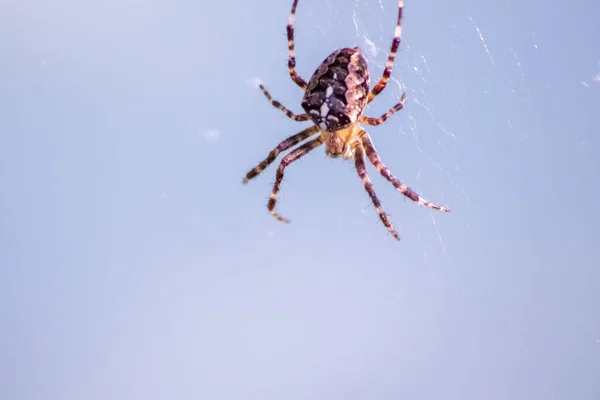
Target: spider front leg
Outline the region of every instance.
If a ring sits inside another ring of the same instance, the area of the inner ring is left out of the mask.
[[[359,121],[366,124],[373,126],[377,126],[383,123],[392,115],[403,108],[406,97],[406,93],[403,93],[400,102],[393,107],[388,111],[380,117],[378,118],[367,117],[363,115],[360,116]]]
[[[392,44],[390,51],[381,80],[376,84],[368,96],[367,102],[370,103],[386,86],[391,74],[395,56],[399,47],[400,43],[402,30],[403,0],[398,0],[398,15],[396,27],[394,36]]]
[[[388,216],[385,212],[376,194],[372,183],[367,172],[364,160],[364,155],[365,151],[361,143],[357,142],[355,146],[355,164],[357,172],[363,183],[365,189],[369,195],[378,213],[380,218],[384,225],[389,231],[395,239],[400,240],[398,233],[395,230]]]
[[[260,163],[254,168],[248,172],[243,180],[244,185],[250,180],[257,176],[273,162],[282,151],[285,151],[313,135],[318,131],[318,127],[312,126],[284,140],[278,144],[276,148],[271,151],[265,160]]]
[[[280,110],[289,118],[295,121],[300,122],[307,121],[311,118],[306,114],[296,114],[291,111],[284,106],[278,101],[274,100],[266,89],[263,84],[260,84],[259,87],[270,103],[276,108]]]
[[[378,172],[391,183],[397,190],[410,199],[430,208],[446,212],[450,212],[449,208],[440,206],[423,198],[403,183],[392,174],[388,167],[387,167],[382,163],[370,138],[366,131],[362,130],[359,134],[360,138],[370,162],[374,165]]]
[[[296,73],[295,68],[296,64],[294,48],[294,30],[295,14],[298,0],[294,0],[292,8],[288,20],[287,29],[288,51],[288,69],[292,80],[304,91],[307,87],[307,83]]]
[[[273,187],[267,207],[269,211],[269,213],[282,222],[290,223],[288,219],[282,217],[275,212],[276,201],[280,190],[280,186],[284,176],[284,171],[287,166],[302,157],[315,148],[319,146],[325,141],[321,134],[319,137],[304,144],[294,150],[283,158],[276,172],[276,180]]]

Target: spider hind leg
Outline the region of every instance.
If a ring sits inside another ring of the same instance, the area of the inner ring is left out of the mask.
[[[445,212],[450,212],[449,208],[438,205],[425,199],[415,192],[393,175],[389,169],[381,160],[368,134],[364,130],[360,132],[360,139],[369,160],[381,175],[389,181],[397,190],[410,199],[420,204],[430,208]]]
[[[376,209],[382,222],[384,225],[396,240],[400,240],[400,237],[394,228],[389,217],[384,210],[376,194],[372,183],[368,175],[366,168],[364,157],[365,150],[360,142],[357,142],[355,150],[355,164],[357,172],[363,183],[365,189],[370,197],[372,202]]]

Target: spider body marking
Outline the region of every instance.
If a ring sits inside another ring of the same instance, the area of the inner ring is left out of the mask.
[[[298,0],[294,0],[287,24],[288,54],[288,68],[291,79],[304,91],[301,105],[305,113],[295,114],[273,98],[262,84],[258,86],[269,102],[291,119],[298,122],[311,121],[314,125],[286,139],[270,152],[267,158],[247,173],[242,183],[246,183],[257,176],[275,160],[280,153],[289,149],[312,137],[313,139],[295,148],[282,159],[276,172],[276,178],[267,207],[269,212],[280,221],[289,222],[274,210],[286,167],[312,150],[324,143],[327,156],[335,158],[354,159],[356,170],[384,225],[396,240],[400,238],[376,195],[366,169],[365,158],[403,195],[422,205],[449,213],[449,208],[440,206],[423,198],[395,177],[382,162],[368,134],[358,123],[374,126],[382,124],[393,114],[402,109],[407,95],[402,93],[400,101],[379,118],[368,117],[363,114],[366,106],[384,90],[391,75],[394,59],[400,43],[404,0],[398,0],[398,16],[392,44],[382,77],[371,90],[367,63],[359,47],[338,49],[330,54],[318,67],[307,83],[295,70],[294,22]]]
[[[354,153],[351,141],[358,133],[356,125],[367,104],[370,82],[367,63],[359,47],[336,50],[321,63],[309,81],[301,103],[302,107],[311,120],[320,130],[324,136],[325,151],[328,156],[335,158],[341,155],[346,159],[352,158]]]

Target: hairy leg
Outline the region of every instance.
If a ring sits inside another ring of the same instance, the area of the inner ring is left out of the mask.
[[[395,56],[399,47],[401,38],[402,28],[402,24],[403,6],[404,0],[398,0],[398,15],[396,28],[390,51],[381,80],[376,84],[368,96],[368,103],[370,103],[386,86],[391,74]]]
[[[302,90],[306,90],[308,84],[296,73],[295,68],[296,64],[294,46],[294,26],[296,9],[298,0],[294,0],[291,12],[288,19],[287,28],[288,52],[288,68],[291,78]]]
[[[383,123],[392,115],[403,108],[404,103],[406,98],[406,93],[403,93],[400,102],[393,107],[388,111],[380,117],[378,118],[367,117],[363,115],[360,116],[359,121],[366,124],[373,126],[377,126]]]
[[[365,131],[361,131],[360,138],[370,162],[374,165],[378,172],[391,183],[397,190],[410,199],[422,205],[445,212],[450,212],[449,208],[440,206],[423,198],[403,183],[392,174],[388,167],[385,166],[378,155],[374,146],[369,136]]]
[[[318,132],[318,128],[316,126],[312,126],[286,139],[278,144],[269,154],[265,160],[264,160],[247,173],[243,181],[245,185],[249,180],[254,178],[258,175],[272,163],[282,151],[285,151],[313,135]]]
[[[296,114],[291,111],[284,106],[278,101],[273,99],[270,94],[266,89],[263,84],[260,84],[259,87],[270,103],[276,108],[280,110],[289,118],[295,121],[300,122],[307,121],[311,118],[306,114]]]
[[[276,180],[273,187],[267,207],[269,211],[269,213],[282,222],[290,223],[288,219],[282,217],[275,212],[276,201],[280,190],[280,186],[284,176],[284,171],[287,166],[305,155],[309,152],[323,143],[324,139],[322,135],[317,138],[310,141],[298,147],[284,157],[281,162],[277,170],[276,176]]]
[[[355,148],[355,164],[357,172],[363,183],[365,189],[369,195],[379,215],[380,219],[395,239],[400,240],[399,236],[395,230],[388,216],[385,212],[376,194],[372,183],[367,173],[364,158],[364,151],[363,146],[358,142]]]

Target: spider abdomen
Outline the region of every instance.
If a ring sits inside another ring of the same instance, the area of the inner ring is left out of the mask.
[[[349,127],[357,122],[367,103],[370,83],[366,61],[359,47],[345,48],[337,50],[328,56],[319,66],[310,79],[301,104],[304,110],[315,124],[323,131],[334,132]]]

